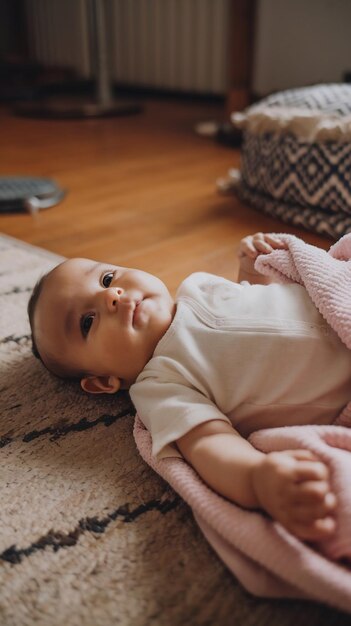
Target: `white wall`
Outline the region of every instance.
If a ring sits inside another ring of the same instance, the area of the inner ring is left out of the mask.
[[[304,86],[321,82],[341,82],[344,71],[351,70],[351,0],[258,0],[258,9],[256,29],[256,44],[254,58],[254,67],[253,86],[255,93],[261,96],[271,92],[292,87]]]

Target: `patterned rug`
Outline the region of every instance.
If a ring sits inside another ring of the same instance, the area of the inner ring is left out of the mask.
[[[196,526],[190,510],[180,499],[139,457],[132,437],[133,409],[126,393],[111,397],[88,397],[81,392],[79,386],[62,382],[48,374],[32,355],[26,311],[27,300],[38,277],[58,262],[59,257],[6,237],[0,237],[1,342],[0,515],[0,625],[5,626],[153,626],[233,626],[295,625],[342,626],[349,624],[349,616],[325,607],[307,602],[258,599],[245,592],[212,551]]]

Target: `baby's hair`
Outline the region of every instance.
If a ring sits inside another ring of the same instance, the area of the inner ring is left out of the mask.
[[[37,304],[45,282],[49,274],[49,272],[41,277],[36,283],[34,287],[28,303],[27,310],[31,331],[32,347],[32,351],[33,355],[41,361],[45,365],[38,349],[36,342],[34,331],[34,316]]]
[[[81,371],[75,371],[65,366],[55,358],[47,356],[45,360],[43,358],[38,348],[34,328],[34,318],[37,305],[45,283],[51,272],[50,270],[38,280],[34,287],[27,306],[28,316],[31,330],[32,348],[32,352],[35,357],[39,359],[48,371],[58,377],[75,382],[89,375],[85,372]]]

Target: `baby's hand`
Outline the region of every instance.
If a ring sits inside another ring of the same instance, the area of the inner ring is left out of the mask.
[[[267,454],[259,465],[254,468],[252,475],[252,485],[260,506],[293,534],[303,540],[314,541],[319,541],[330,537],[335,530],[335,520],[332,515],[336,505],[336,498],[330,489],[328,467],[310,452],[306,450],[293,450],[291,451],[275,452]]]
[[[267,254],[277,249],[286,249],[287,245],[274,235],[259,233],[243,238],[239,245],[238,254],[240,261],[238,278],[238,282],[245,281],[254,284],[268,284],[275,281],[274,279],[268,276],[264,276],[255,270],[255,260],[259,254]]]
[[[267,254],[276,249],[286,249],[287,247],[285,243],[280,240],[277,236],[259,232],[242,239],[239,245],[238,254],[239,258],[246,257],[255,260],[259,254]]]

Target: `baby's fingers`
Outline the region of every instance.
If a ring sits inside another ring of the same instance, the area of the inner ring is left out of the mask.
[[[294,475],[294,483],[305,483],[308,481],[316,481],[322,483],[329,483],[329,472],[328,468],[325,464],[320,461],[315,461],[299,461],[295,468]]]
[[[330,517],[324,517],[326,518],[314,520],[312,523],[301,523],[297,522],[287,525],[288,530],[301,539],[307,541],[322,541],[330,537],[335,532],[336,526],[336,522],[334,518]]]
[[[247,256],[252,259],[256,259],[259,254],[267,254],[276,249],[284,249],[288,246],[276,236],[259,232],[253,235],[243,238],[240,243],[239,253],[239,257]]]
[[[271,252],[276,249],[282,249],[286,248],[286,244],[280,240],[277,236],[263,233],[260,232],[253,235],[253,244],[256,248],[257,252],[267,254]]]
[[[239,257],[247,256],[250,258],[255,259],[258,255],[258,253],[253,242],[253,238],[252,236],[248,236],[241,240],[240,244],[239,253],[238,252]]]
[[[297,522],[312,522],[318,519],[322,519],[333,514],[336,504],[336,500],[335,495],[329,492],[323,499],[321,502],[313,503],[311,501],[304,503],[295,505],[292,510],[291,518]]]
[[[287,244],[284,242],[278,237],[274,235],[266,234],[264,236],[265,242],[269,244],[270,245],[272,249],[287,249]]]
[[[300,505],[307,505],[309,504],[316,505],[327,501],[329,505],[335,497],[330,488],[330,485],[328,481],[307,481],[304,483],[294,484],[289,487],[288,492],[289,499],[295,506]],[[331,497],[328,497],[330,493]],[[326,501],[327,495],[328,499]]]
[[[294,458],[297,462],[294,469],[294,481],[298,483],[310,480],[314,480],[327,481],[329,478],[329,470],[326,464],[321,461],[308,450],[297,450],[293,451],[288,451],[288,454]]]

